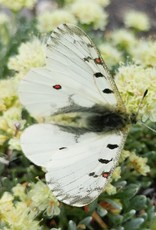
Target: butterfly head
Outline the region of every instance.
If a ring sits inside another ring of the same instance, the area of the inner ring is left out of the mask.
[[[137,122],[137,114],[136,113],[132,113],[130,116],[130,121],[132,124],[136,124]]]

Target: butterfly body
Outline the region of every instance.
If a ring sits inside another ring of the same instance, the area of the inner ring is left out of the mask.
[[[135,122],[136,116],[127,114],[126,110],[115,83],[113,79],[108,73],[107,68],[94,44],[88,36],[81,29],[74,25],[64,24],[55,29],[48,40],[47,45],[47,49],[46,66],[41,68],[35,68],[30,71],[21,82],[19,89],[20,100],[31,114],[50,117],[49,124],[36,124],[27,128],[23,133],[21,139],[21,146],[27,158],[37,165],[44,167],[46,170],[46,179],[47,183],[54,194],[59,200],[67,204],[79,207],[86,205],[96,199],[103,191],[116,165],[126,139],[130,124]]]
[[[88,132],[108,132],[114,130],[121,130],[123,129],[130,124],[131,124],[131,118],[128,114],[118,111],[112,110],[108,107],[103,107],[97,105],[89,109],[84,107],[80,107],[72,108],[72,106],[71,105],[69,110],[69,108],[65,108],[62,110],[68,110],[65,112],[59,112],[59,114],[54,115],[51,117],[51,121],[55,124],[61,127],[65,130],[69,132],[81,133]]]

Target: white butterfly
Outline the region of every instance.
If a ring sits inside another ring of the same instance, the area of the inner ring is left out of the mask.
[[[74,25],[64,24],[56,28],[51,35],[47,43],[47,63],[45,67],[32,69],[20,84],[19,93],[21,101],[30,113],[34,115],[51,116],[53,121],[49,124],[39,124],[31,126],[25,130],[21,138],[21,146],[27,158],[37,165],[45,167],[47,171],[46,176],[46,180],[50,188],[56,197],[61,201],[67,204],[80,207],[90,203],[102,193],[107,182],[117,162],[127,135],[129,125],[132,121],[132,117],[127,114],[122,100],[112,77],[108,74],[107,69],[98,51],[93,43],[87,35],[79,28]]]

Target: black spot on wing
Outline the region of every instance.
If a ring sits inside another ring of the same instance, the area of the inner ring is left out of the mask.
[[[57,29],[62,32],[64,30],[62,28],[58,26]]]
[[[66,147],[60,147],[59,150],[62,150],[68,148]]]
[[[109,94],[114,93],[111,89],[107,88],[106,87],[103,91],[103,93]]]
[[[91,43],[87,43],[87,46],[90,48],[94,48],[94,47]]]
[[[103,65],[101,64],[103,64],[101,58],[97,58],[93,59],[92,57],[88,56],[83,59],[83,60],[87,62],[91,61],[89,60],[94,60],[95,64]]]
[[[96,78],[103,77],[105,76],[100,72],[95,73],[94,75]]]
[[[86,56],[83,60],[86,62],[89,62],[92,58],[89,56],[87,58]]]
[[[96,172],[92,172],[88,174],[90,175],[88,176],[91,176],[95,178],[97,178],[99,176],[94,173]]]
[[[120,147],[116,144],[109,144],[108,143],[107,148],[112,149],[114,149]]]
[[[55,31],[54,30],[50,36],[52,38],[54,37],[52,36],[53,34],[58,36],[59,35],[58,32]]]
[[[112,158],[109,160],[104,159],[100,158],[102,159],[98,159],[99,162],[103,164],[107,164],[113,160],[113,158]]]
[[[95,172],[91,172],[90,174],[89,172],[89,176],[94,176],[95,174]]]

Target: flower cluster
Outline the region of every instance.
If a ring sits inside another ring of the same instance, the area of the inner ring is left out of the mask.
[[[119,30],[114,30],[111,34],[110,32],[107,36],[109,40],[110,39],[113,44],[114,45],[121,49],[121,50],[126,51],[124,50],[129,51],[131,47],[136,47],[137,41],[137,40],[135,36],[132,32],[125,29],[117,29]]]
[[[92,1],[104,7],[108,6],[110,4],[110,0],[89,0]],[[80,0],[65,0],[67,4],[68,3],[72,3]]]
[[[0,201],[0,214],[2,222],[1,223],[3,226],[5,230],[14,229],[21,229],[25,230],[29,229],[31,230],[35,229],[36,230],[41,230],[40,221],[36,219],[38,215],[44,212],[45,213],[47,217],[53,217],[54,215],[58,215],[60,211],[58,205],[59,207],[59,204],[46,185],[39,181],[36,185],[34,184],[29,185],[27,189],[28,191],[26,192],[26,184],[20,185],[22,184],[18,184],[12,189],[12,193],[5,192],[1,198]],[[18,197],[18,202],[17,200]]]
[[[47,185],[40,181],[39,180],[36,184],[32,184],[30,185],[30,189],[26,195],[25,191],[25,187],[20,184],[18,184],[12,189],[15,197],[19,197],[21,201],[25,202],[36,214],[36,215],[41,212],[43,212],[49,217],[54,217],[52,216],[60,214],[59,203],[53,195]]]
[[[131,27],[139,31],[146,31],[150,29],[150,22],[148,17],[145,13],[138,11],[130,11],[126,13],[125,16],[124,20],[125,24],[127,27]]]
[[[27,73],[31,68],[36,67],[43,66],[45,63],[45,48],[44,44],[37,38],[35,36],[32,40],[25,43],[22,43],[18,50],[18,54],[14,56],[9,59],[8,66],[9,68],[14,70],[19,73],[23,74],[23,75]],[[36,56],[36,52],[37,50],[37,54]]]
[[[148,159],[144,157],[138,156],[133,152],[131,152],[127,150],[123,150],[120,157],[119,161],[119,165],[123,162],[125,161],[126,167],[130,169],[131,170],[133,169],[135,173],[139,174],[140,175],[147,176],[147,172],[148,174],[150,172],[150,168],[147,164]],[[110,195],[116,194],[117,192],[117,190],[115,186],[113,186],[113,182],[118,181],[122,176],[121,174],[122,170],[121,166],[117,166],[114,171],[110,180],[105,189],[105,192]]]
[[[0,81],[0,95],[2,106],[3,108],[7,108],[7,109],[14,105],[14,103],[15,103],[18,96],[17,93],[17,86],[18,88],[16,80],[13,78],[9,78],[11,79],[5,79]]]
[[[94,29],[104,29],[107,23],[107,13],[104,11],[103,6],[105,6],[109,4],[109,0],[101,1],[97,0],[97,1],[90,0],[85,1],[85,5],[83,0],[78,0],[74,1],[70,1],[70,2],[66,8],[62,9],[56,9],[55,11],[51,11],[47,10],[42,13],[38,14],[38,28],[41,33],[49,32],[55,28],[57,26],[62,23],[66,23],[79,24],[77,23],[88,25],[92,25]]]
[[[18,11],[22,9],[23,8],[25,8],[32,9],[37,1],[38,0],[18,0],[14,1],[8,0],[0,0],[0,4],[4,5],[4,6],[13,11]]]
[[[140,64],[148,67],[156,67],[156,41],[147,39],[146,40],[142,39],[142,40],[137,41],[136,46],[134,46],[130,49],[130,53],[132,57],[135,62],[136,63],[140,65]]]
[[[52,31],[52,30],[60,24],[65,23],[70,23],[74,24],[76,23],[76,19],[72,13],[68,10],[63,9],[59,9],[52,12],[46,11],[41,14],[38,15],[38,28],[40,32],[45,33]]]
[[[131,153],[129,159],[129,167],[132,168],[138,173],[145,176],[150,172],[150,169],[148,165],[146,165],[147,161],[147,158],[143,158],[138,156],[134,153]]]
[[[86,0],[85,5],[83,0],[78,0],[71,5],[71,10],[74,15],[78,20],[81,24],[93,25],[93,28],[98,29],[104,29],[104,28],[107,23],[107,16],[108,16],[106,12],[104,12],[104,11],[100,5],[93,1],[87,1]]]
[[[109,68],[111,68],[116,65],[117,65],[123,61],[123,57],[121,51],[119,51],[116,47],[112,47],[114,46],[108,43],[104,43],[100,45],[99,48],[101,54],[103,59]]]
[[[128,113],[135,113],[138,111],[139,105],[143,96],[145,91],[148,89],[148,93],[143,102],[139,111],[138,118],[138,120],[145,120],[149,118],[151,121],[155,122],[156,120],[156,94],[155,90],[156,86],[156,69],[152,68],[145,68],[142,66],[135,65],[131,64],[133,65],[122,66],[119,68],[117,74],[116,72],[115,80],[123,100],[126,106]]]
[[[21,118],[22,108],[18,100],[17,90],[18,86],[18,82],[15,78],[11,78],[9,79],[0,81],[0,96],[1,100],[0,107],[1,114],[0,119],[0,146],[2,146],[7,140],[9,145],[10,149],[15,149],[20,150],[19,138],[20,138],[21,131],[20,131],[23,127],[26,121]]]
[[[7,139],[10,149],[22,150],[21,149],[19,141],[21,133],[21,131],[20,131],[23,127],[26,121],[21,118],[21,114],[22,110],[21,107],[13,107],[4,112],[2,117],[0,117],[0,140],[1,138],[0,145],[2,145]]]

